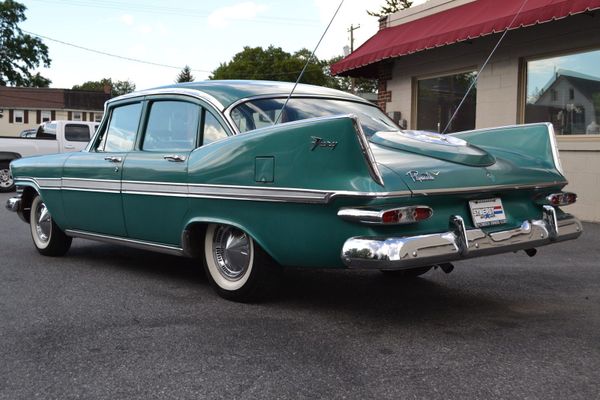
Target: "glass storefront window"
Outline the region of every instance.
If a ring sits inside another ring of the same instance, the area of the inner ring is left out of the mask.
[[[442,132],[455,112],[476,75],[475,71],[425,79],[417,80],[417,129],[438,132]],[[476,86],[474,86],[446,132],[447,133],[475,129],[476,105]]]
[[[525,123],[540,122],[551,122],[554,126],[556,134],[569,135],[600,134],[600,72],[597,67],[600,63],[600,50],[591,51],[536,60],[527,62],[527,95],[525,111]]]

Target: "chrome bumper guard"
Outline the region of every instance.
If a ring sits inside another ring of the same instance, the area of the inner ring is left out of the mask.
[[[524,221],[518,228],[486,234],[482,229],[465,230],[464,222],[460,216],[450,217],[450,231],[440,233],[408,237],[390,238],[366,237],[356,237],[348,239],[344,244],[341,257],[346,266],[353,269],[368,269],[399,270],[477,257],[530,249],[560,241],[575,239],[580,236],[583,230],[581,222],[570,214],[557,215],[553,207],[545,205],[543,220]]]
[[[16,212],[20,211],[21,207],[21,195],[17,195],[8,199],[6,203],[6,209],[10,210],[11,211]]]

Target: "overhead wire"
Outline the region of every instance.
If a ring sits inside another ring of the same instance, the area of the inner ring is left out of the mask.
[[[521,6],[508,26],[503,33],[475,77],[472,81],[461,101],[442,132],[442,134],[445,134],[461,108],[474,86],[476,85],[481,74],[487,65],[509,31],[524,8],[528,1],[529,0],[523,0]]]

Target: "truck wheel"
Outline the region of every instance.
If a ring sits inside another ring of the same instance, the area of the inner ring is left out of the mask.
[[[207,227],[204,246],[204,258],[206,271],[212,286],[221,297],[238,302],[247,302],[257,300],[265,295],[277,272],[277,267],[274,262],[246,232],[229,225],[212,224]]]
[[[0,163],[0,192],[8,192],[13,191],[15,187],[13,178],[10,174],[9,163]]]
[[[49,256],[63,256],[69,249],[72,242],[72,238],[66,235],[54,222],[45,204],[40,196],[36,195],[31,204],[30,221],[30,225],[33,242],[39,252],[44,255]]]

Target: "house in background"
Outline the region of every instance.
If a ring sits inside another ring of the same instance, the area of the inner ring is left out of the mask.
[[[100,92],[63,89],[15,87],[0,87],[0,136],[18,136],[20,132],[26,129],[35,128],[43,122],[55,120],[101,121],[105,103],[111,97],[110,93]]]
[[[332,66],[332,73],[343,76],[374,78],[379,79],[378,106],[408,128],[448,133],[457,131],[534,122],[553,122],[563,167],[570,183],[566,188],[579,194],[579,201],[567,210],[585,220],[600,221],[600,83],[600,0],[430,0],[423,4],[381,18],[379,31],[351,54]],[[508,32],[483,71],[478,73],[508,27]],[[465,95],[477,76],[476,83],[469,95]],[[455,112],[464,98],[460,111]]]

